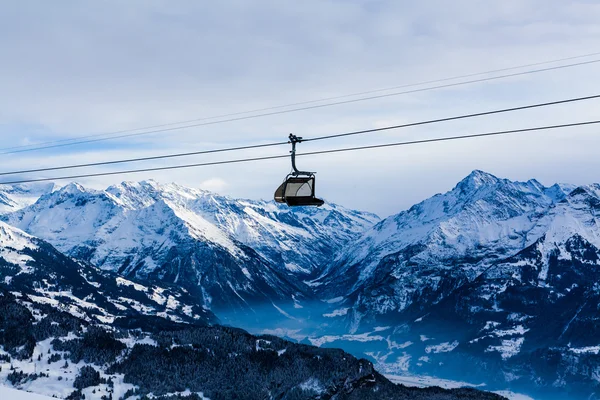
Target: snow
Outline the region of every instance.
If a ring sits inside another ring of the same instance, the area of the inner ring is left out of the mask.
[[[391,329],[391,327],[389,326],[377,326],[373,328],[374,332],[380,332]]]
[[[285,267],[288,271],[295,272],[309,273],[310,271],[309,269],[303,268],[298,265],[294,263],[285,263]]]
[[[286,317],[290,319],[296,320],[296,318],[295,318],[281,308],[276,305],[273,303],[272,302],[273,307],[280,313]]]
[[[451,343],[447,342],[445,342],[437,345],[433,345],[427,346],[424,351],[428,354],[433,353],[441,353],[450,352],[454,350],[459,344],[458,340]]]
[[[410,387],[419,387],[421,388],[435,386],[447,389],[454,389],[467,387],[478,388],[485,391],[485,383],[475,384],[466,382],[444,379],[428,376],[398,375],[385,375],[385,377],[395,384],[401,384]],[[533,398],[526,395],[520,394],[505,390],[498,391],[493,391],[493,393],[503,396],[510,400],[534,400]]]
[[[381,336],[370,336],[369,337],[370,333],[364,333],[362,334],[348,334],[339,336],[333,335],[327,335],[319,337],[313,338],[308,338],[312,345],[319,347],[327,343],[331,343],[337,341],[354,341],[361,342],[382,341],[386,340]]]
[[[125,344],[128,348],[132,348],[137,344],[145,344],[150,345],[156,347],[159,345],[156,341],[149,337],[145,337],[140,339],[136,338],[134,338],[130,336],[130,337],[126,338],[122,338],[118,340]]]
[[[290,338],[299,342],[306,338],[306,335],[299,333],[302,331],[299,329],[275,328],[277,329],[264,329],[259,332],[260,334],[276,336],[280,337],[285,338],[285,337]]]
[[[522,322],[532,317],[525,315],[517,313],[512,313],[506,318],[510,321],[518,322]]]
[[[492,329],[502,324],[500,322],[492,321],[487,321],[485,327],[481,330],[487,330]]]
[[[160,396],[161,398],[166,397],[172,396],[172,397],[176,396],[187,397],[192,396],[190,395],[195,394],[202,400],[210,400],[209,398],[204,396],[202,392],[193,392],[188,389],[184,390],[186,391],[179,392],[167,393],[163,395]],[[146,396],[151,399],[157,398],[159,397],[151,393]]]
[[[41,394],[47,396],[51,396],[56,395],[63,398],[69,395],[73,390],[72,383],[78,373],[79,369],[84,365],[83,363],[75,364],[69,363],[69,368],[65,369],[60,368],[63,364],[65,360],[50,364],[47,362],[48,352],[63,354],[60,352],[55,352],[50,344],[53,338],[37,343],[32,356],[32,363],[28,360],[18,360],[14,359],[9,363],[0,362],[0,384],[7,382],[6,378],[10,371],[11,364],[18,371],[22,371],[26,373],[44,372],[50,377],[39,378],[33,381],[27,382],[20,386],[19,389]],[[38,361],[40,354],[43,358]]]
[[[494,391],[493,393],[503,396],[510,400],[534,400],[533,398],[526,395],[516,393],[509,391],[503,390],[505,391]]]
[[[96,304],[95,299],[99,297],[105,297],[116,308],[122,312],[132,308],[144,314],[157,315],[176,321],[183,322],[179,317],[181,313],[193,318],[199,317],[193,313],[193,304],[182,305],[177,298],[181,296],[179,290],[174,288],[173,294],[160,287],[155,286],[147,287],[120,277],[116,278],[117,285],[129,287],[146,295],[148,301],[143,303],[128,297],[111,298],[111,293],[100,291],[100,282],[91,281],[93,274],[84,279],[90,286],[83,292],[88,294],[83,298],[78,297],[70,290],[58,289],[62,286],[55,286],[46,279],[42,279],[42,283],[34,286],[35,294],[31,293],[26,296],[20,296],[19,292],[12,292],[17,296],[22,298],[22,304],[30,310],[35,318],[39,320],[38,312],[33,305],[38,304],[46,304],[57,308],[90,322],[99,322],[103,324],[111,324],[120,312],[110,312]],[[130,290],[119,291],[125,296],[129,295]],[[165,311],[157,313],[157,308],[165,307]],[[5,283],[10,284],[11,279],[5,278]],[[105,276],[106,279],[115,279],[111,278]],[[50,277],[54,274],[50,272]],[[87,289],[91,289],[90,293]]]
[[[243,267],[242,269],[242,273],[250,280],[254,280],[253,279],[250,273],[247,268]]]
[[[300,309],[304,308],[297,299],[296,296],[292,295],[292,298],[294,302],[294,308],[296,309]]]
[[[331,255],[325,250],[321,253],[314,251],[314,242],[325,243],[333,249],[341,246],[380,219],[376,215],[349,210],[329,203],[318,209],[296,210],[270,202],[238,199],[218,195],[204,190],[185,187],[177,184],[160,184],[154,181],[122,182],[103,190],[92,190],[77,184],[70,184],[56,191],[46,190],[46,194],[33,204],[28,203],[12,209],[6,216],[7,223],[49,242],[66,254],[87,246],[91,255],[89,261],[103,269],[116,270],[126,263],[131,266],[143,264],[139,274],[150,273],[161,266],[161,262],[170,249],[187,242],[201,242],[224,250],[238,260],[255,256],[255,252],[248,252],[246,246],[250,247],[262,257],[285,272],[301,275],[306,275],[324,263]],[[250,268],[241,271],[247,280],[259,278]]]
[[[22,231],[0,221],[0,257],[12,264],[20,266],[23,273],[28,273],[32,271],[25,265],[27,261],[31,261],[31,257],[19,253],[26,249],[34,250],[38,248],[33,242],[34,238]]]
[[[178,218],[186,222],[190,235],[196,239],[202,240],[206,240],[210,242],[215,243],[228,250],[232,255],[241,256],[242,252],[234,242],[230,236],[202,216],[197,214],[190,210],[181,207],[169,202],[165,202]]]
[[[323,317],[327,317],[329,318],[347,315],[349,309],[347,306],[346,308],[342,308],[338,309],[335,310],[330,313],[323,314]]]
[[[318,379],[314,378],[311,378],[306,381],[300,384],[299,386],[301,390],[313,392],[317,394],[322,394],[325,390],[325,389]]]
[[[268,348],[264,348],[261,346],[261,342],[268,346],[269,345],[271,344],[271,341],[266,340],[262,339],[257,339],[255,343],[255,350],[257,351],[268,350],[272,350]]]
[[[576,354],[596,354],[596,355],[600,354],[600,346],[587,346],[589,347],[575,348],[569,348],[569,352],[570,351]]]
[[[422,388],[426,387],[437,386],[446,389],[453,389],[465,387],[484,387],[486,384],[471,384],[466,382],[456,381],[426,376],[400,375],[385,375],[385,377],[394,383],[404,385],[410,387],[418,387]]]
[[[391,350],[396,349],[401,349],[406,348],[414,344],[413,342],[409,341],[399,344],[394,341],[390,340],[389,336],[386,340],[388,344],[388,348]]]
[[[89,310],[96,310],[100,313],[93,316],[101,322],[109,324],[114,321],[115,316],[110,314],[105,310],[97,306],[96,304],[77,297],[70,291],[52,291],[41,288],[36,288],[36,292],[40,295],[27,295],[33,302],[41,304],[48,304],[52,306],[61,308],[73,315],[88,321],[90,321],[90,317],[85,312]],[[63,301],[64,297],[70,299],[71,303],[68,304]],[[129,302],[133,302],[133,300],[124,299]],[[146,309],[146,311],[151,311],[151,309]]]
[[[511,329],[505,330],[496,330],[491,333],[495,335],[495,336],[500,337],[508,336],[523,335],[530,330],[528,328],[524,328],[521,324]]]
[[[12,359],[10,363],[0,362],[0,399],[33,400],[42,400],[55,397],[64,398],[74,391],[72,385],[81,368],[87,364],[82,361],[74,365],[70,360],[67,368],[63,368],[66,360],[62,359],[53,363],[47,362],[50,354],[64,355],[63,352],[55,351],[50,343],[55,339],[51,338],[37,343],[30,361],[29,359],[23,360]],[[16,390],[6,388],[3,384],[8,385],[7,380],[11,365],[18,371],[22,371],[26,373],[44,372],[49,377],[43,377],[24,383]],[[108,375],[100,371],[102,377],[106,379],[111,378],[114,384],[113,393],[113,398],[117,399],[122,397],[128,390],[137,388],[135,386],[124,382],[124,374],[114,374]],[[108,394],[109,388],[105,383],[95,387],[88,388],[83,391],[87,399],[98,400],[104,395]],[[137,339],[131,338],[121,339],[128,347],[132,347],[136,343],[156,345],[154,341],[148,338]],[[77,338],[72,332],[62,340],[71,340]],[[0,348],[0,354],[4,353]],[[37,393],[35,395],[27,392]],[[93,389],[97,393],[92,393]],[[41,356],[41,360],[37,359]]]
[[[333,304],[341,302],[344,300],[344,297],[341,296],[326,300],[325,302],[329,304]]]
[[[584,186],[577,189],[562,184],[547,189],[537,181],[517,182],[497,178],[481,171],[475,171],[449,192],[434,196],[400,213],[387,218],[373,226],[358,240],[337,256],[325,275],[331,287],[345,280],[350,268],[361,271],[357,280],[345,284],[347,293],[359,292],[376,280],[382,258],[398,253],[397,266],[390,272],[395,279],[394,288],[403,288],[392,295],[380,295],[376,298],[359,300],[367,304],[371,311],[378,314],[406,309],[423,290],[436,288],[436,282],[429,277],[439,276],[439,269],[455,269],[466,278],[473,279],[485,271],[499,259],[515,253],[536,242],[544,263],[539,273],[539,279],[546,280],[548,273],[548,255],[559,248],[561,258],[570,257],[563,244],[576,233],[595,246],[600,248],[600,220],[590,210],[590,204],[600,201],[600,190],[597,185]],[[416,255],[404,249],[422,248]],[[467,266],[461,261],[462,257],[473,259]],[[420,266],[416,270],[410,268],[415,262]],[[402,257],[410,257],[410,263]]]
[[[395,365],[396,369],[400,370],[401,371],[408,371],[410,367],[410,361],[412,358],[412,356],[404,352],[403,354],[396,359]]]
[[[7,400],[49,400],[53,397],[46,396],[15,389],[0,385],[0,398]]]
[[[30,183],[28,184],[8,185],[0,184],[0,214],[3,214],[24,208],[34,203],[42,196],[56,190],[60,187],[54,183]]]
[[[503,360],[505,360],[518,354],[522,345],[524,342],[524,338],[520,337],[521,338],[515,338],[501,341],[501,345],[497,346],[489,346],[484,352],[491,352],[495,351],[499,352]]]
[[[146,287],[140,284],[135,283],[126,279],[121,277],[117,277],[116,280],[117,285],[133,286],[135,290],[139,291],[144,292],[146,291]]]

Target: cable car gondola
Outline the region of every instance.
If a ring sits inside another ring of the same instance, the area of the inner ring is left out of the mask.
[[[291,207],[296,206],[320,206],[324,204],[323,200],[315,197],[315,174],[312,172],[300,171],[296,168],[295,161],[295,157],[296,143],[302,142],[302,137],[298,137],[290,133],[289,138],[292,145],[291,158],[292,167],[293,171],[288,175],[283,183],[276,190],[274,196],[275,201],[279,203],[284,203]]]

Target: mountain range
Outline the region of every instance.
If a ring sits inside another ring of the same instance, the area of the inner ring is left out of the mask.
[[[0,222],[0,382],[19,389],[72,400],[89,399],[172,399],[200,400],[276,398],[283,399],[411,399],[446,400],[469,399],[500,400],[500,396],[471,389],[444,390],[439,388],[419,389],[395,385],[377,372],[368,360],[358,359],[338,349],[323,349],[289,342],[273,336],[253,336],[239,329],[220,326],[212,313],[199,305],[185,289],[141,284],[77,261],[60,253],[49,244]]]
[[[2,245],[10,260],[22,262],[36,251],[19,242],[55,248],[53,258],[63,257],[73,275],[85,277],[90,291],[70,296],[94,305],[104,295],[96,323],[119,320],[121,307],[139,308],[145,316],[161,313],[173,322],[211,324],[218,320],[259,332],[274,333],[310,345],[341,348],[371,361],[380,372],[426,374],[486,385],[493,389],[515,389],[543,399],[596,398],[600,387],[600,345],[598,341],[600,242],[600,184],[579,186],[560,184],[547,187],[534,180],[518,183],[475,170],[447,193],[439,194],[386,219],[329,203],[320,208],[289,209],[271,202],[237,199],[175,184],[164,185],[153,181],[127,182],[99,191],[72,184],[64,186],[0,187],[2,229],[19,240]],[[54,298],[48,294],[65,292],[40,275],[39,283],[26,288],[26,272],[10,267],[2,277],[6,285],[15,285],[32,296]],[[92,289],[109,285],[124,289],[141,285],[144,289],[113,297]],[[168,293],[182,305],[168,308],[169,301],[153,299],[152,293]],[[134,307],[124,298],[141,302],[134,295],[144,293],[144,302]],[[281,318],[270,321],[269,314],[277,314]]]
[[[301,302],[313,300],[314,295],[305,281],[342,246],[379,219],[375,215],[353,211],[334,205],[292,212],[286,207],[263,201],[237,200],[205,191],[183,187],[175,184],[161,185],[151,180],[138,183],[125,182],[102,191],[88,189],[74,183],[43,195],[33,204],[5,215],[1,218],[9,224],[48,241],[63,253],[125,277],[172,283],[189,290],[207,307],[216,310],[251,312],[253,304],[272,304],[273,311],[302,306]]]
[[[409,371],[504,385],[548,398],[595,398],[600,378],[598,327],[600,317],[598,296],[600,272],[600,184],[586,186],[556,185],[545,187],[536,181],[514,182],[475,170],[448,192],[435,196],[375,225],[352,247],[339,253],[334,263],[318,279],[324,298],[338,298],[335,311],[329,314],[344,322],[350,333],[370,332],[375,327],[387,327],[384,347],[369,351],[383,369]],[[330,341],[330,345],[339,345],[339,341]]]

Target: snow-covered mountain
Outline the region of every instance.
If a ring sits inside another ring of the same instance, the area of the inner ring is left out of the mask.
[[[113,399],[133,400],[141,398],[163,400],[186,399],[232,399],[249,400],[269,398],[308,400],[320,398],[333,398],[343,400],[379,400],[417,398],[427,400],[456,400],[460,399],[501,400],[500,396],[471,389],[409,388],[395,385],[374,370],[372,363],[336,349],[321,349],[289,342],[273,336],[253,336],[239,329],[217,326],[193,326],[145,316],[138,317],[130,326],[92,323],[65,312],[52,304],[29,303],[0,287],[0,395],[9,394],[9,399],[41,397],[4,389],[2,385],[47,396],[51,398],[102,400]]]
[[[475,170],[448,193],[437,195],[377,224],[350,248],[345,249],[315,283],[334,308],[326,316],[346,325],[349,335],[330,338],[328,344],[349,348],[342,342],[359,341],[365,344],[362,350],[389,372],[408,371],[461,379],[472,378],[535,393],[546,390],[543,398],[586,398],[600,388],[599,290],[600,266],[600,184],[583,186],[557,185],[545,187],[536,181],[514,182]]]
[[[148,398],[159,399],[236,399],[280,398],[309,399],[319,398],[358,399],[383,399],[415,397],[432,400],[466,398],[500,400],[499,396],[469,389],[443,390],[439,388],[421,389],[396,386],[374,370],[372,363],[363,359],[359,360],[340,350],[320,349],[288,342],[273,336],[253,336],[239,329],[210,325],[217,320],[184,290],[173,287],[146,286],[75,261],[63,255],[47,243],[0,222],[0,397],[5,398],[42,398],[5,388],[1,385],[58,398],[103,400]]]
[[[322,287],[322,292],[331,297],[343,296],[368,302],[365,306],[376,313],[400,312],[416,302],[426,304],[437,301],[450,290],[472,280],[497,261],[517,253],[547,235],[551,243],[562,243],[573,235],[578,234],[600,247],[600,232],[595,224],[596,220],[588,203],[598,199],[599,185],[577,188],[558,184],[548,188],[533,180],[526,182],[514,182],[479,171],[474,171],[449,192],[434,196],[398,214],[385,219],[366,232],[355,244],[338,255],[335,263],[325,270],[318,282]]]
[[[292,210],[270,202],[238,200],[174,184],[162,185],[155,182],[123,183],[99,192],[74,184],[44,194],[33,204],[4,214],[1,220],[48,241],[70,256],[130,280],[141,279],[145,285],[181,286],[203,306],[219,312],[240,310],[260,315],[263,330],[319,346],[338,347],[370,359],[385,372],[426,374],[470,382],[481,380],[495,390],[511,389],[535,395],[545,390],[545,398],[587,398],[599,390],[600,364],[598,272],[600,265],[600,185],[574,186],[563,184],[546,187],[536,181],[514,182],[476,170],[446,193],[437,195],[378,223],[376,216],[333,205]],[[266,322],[272,314],[289,316],[290,326]],[[24,255],[9,249],[7,255],[17,261]]]
[[[319,267],[327,263],[340,247],[378,220],[375,215],[353,211],[329,204],[317,209],[294,211],[273,202],[238,200],[197,189],[193,189],[174,184],[160,185],[152,180],[138,183],[125,182],[102,191],[88,189],[74,183],[40,197],[36,203],[3,216],[4,221],[51,243],[64,253],[127,277],[135,277],[180,285],[198,296],[206,306],[214,309],[245,310],[258,303],[270,303],[280,311],[285,304],[300,307],[299,302],[314,298],[310,288],[303,281]]]
[[[415,361],[425,356],[420,365],[414,365],[415,370],[426,370],[441,374],[457,376],[465,372],[456,366],[469,362],[472,366],[471,376],[489,383],[504,384],[508,381],[513,388],[526,388],[531,391],[532,382],[537,388],[536,393],[542,398],[596,398],[592,395],[600,390],[600,285],[600,249],[576,233],[563,242],[556,242],[548,234],[515,255],[494,264],[472,282],[457,289],[440,302],[429,308],[411,323],[406,334],[430,339],[413,354]]]
[[[124,320],[140,315],[161,316],[170,320],[203,325],[218,322],[218,319],[187,291],[172,285],[161,286],[141,284],[64,256],[49,244],[0,221],[0,280],[3,288],[16,294],[24,304],[34,304],[51,305],[89,322],[104,323],[112,323],[118,319]]]

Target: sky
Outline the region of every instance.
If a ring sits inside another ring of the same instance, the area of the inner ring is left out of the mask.
[[[576,97],[600,94],[600,63],[324,107],[224,122],[215,116],[267,108],[600,52],[600,1],[552,0],[426,0],[417,2],[402,0],[209,1],[107,0],[97,2],[25,0],[1,4],[0,27],[0,149],[65,140],[192,120],[212,124],[111,140],[0,155],[1,172],[285,141],[290,132],[307,138]],[[332,202],[386,216],[399,212],[430,196],[450,189],[475,168],[512,180],[537,179],[545,185],[561,182],[580,184],[600,182],[600,125],[490,138],[428,144],[298,158],[299,169],[317,171],[317,194]],[[347,147],[585,121],[599,118],[600,100],[302,144],[298,145],[298,153]],[[160,182],[175,182],[241,198],[269,199],[291,168],[288,158],[259,162],[78,179],[81,184],[99,189],[126,180],[154,179]],[[22,178],[37,178],[288,154],[287,146],[65,171],[0,176],[2,182]],[[599,60],[600,55],[511,71],[516,72],[576,62]],[[436,86],[431,84],[378,92],[384,94]],[[504,73],[477,76],[482,79]],[[472,78],[444,82],[457,83]]]

